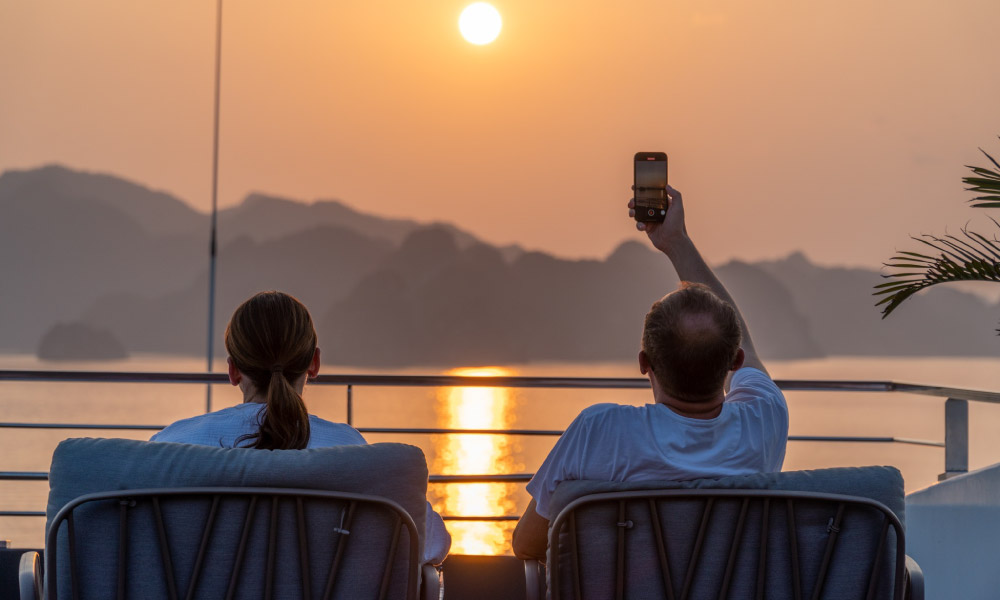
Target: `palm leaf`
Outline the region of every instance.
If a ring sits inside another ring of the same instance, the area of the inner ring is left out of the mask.
[[[948,234],[943,236],[923,235],[912,239],[934,250],[932,255],[905,251],[898,252],[883,266],[894,270],[881,275],[889,281],[875,286],[874,296],[882,296],[875,306],[882,306],[882,318],[888,316],[906,299],[920,291],[938,284],[961,281],[985,281],[1000,282],[1000,241],[963,228],[960,236]]]
[[[996,162],[998,161],[994,159],[990,155],[981,149],[980,150],[993,164],[995,166],[999,169],[1000,169],[1000,162]]]
[[[963,281],[983,281],[1000,282],[1000,239],[995,235],[991,238],[963,227],[960,235],[947,234],[940,236],[926,234],[911,238],[930,249],[923,252],[899,251],[883,266],[890,271],[881,275],[889,281],[874,286],[873,296],[881,296],[875,306],[881,307],[882,319],[886,317],[911,296],[929,287],[943,283]],[[973,207],[986,208],[1000,208],[1000,163],[981,148],[979,149],[997,170],[982,167],[968,166],[973,174],[962,179],[967,190],[977,195],[970,200]],[[990,217],[994,224],[1000,231],[1000,222]]]
[[[976,175],[963,178],[963,182],[967,185],[967,190],[979,194],[970,200],[973,207],[992,208],[1000,208],[1000,172],[980,167],[966,166]],[[980,149],[989,161],[1000,170],[1000,163],[984,150]]]

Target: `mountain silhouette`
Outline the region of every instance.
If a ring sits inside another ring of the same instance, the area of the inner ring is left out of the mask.
[[[57,322],[73,322],[88,305],[109,291],[138,290],[148,294],[164,294],[190,281],[197,273],[207,249],[205,234],[186,236],[175,228],[184,218],[183,205],[171,197],[107,176],[78,174],[59,167],[49,167],[27,172],[7,172],[0,176],[0,294],[0,351],[33,352],[42,333]],[[165,224],[163,230],[152,229],[161,215]],[[135,198],[135,205],[129,204],[128,198]]]
[[[40,358],[48,360],[69,360],[92,359],[110,360],[127,358],[128,354],[123,344],[109,331],[105,329],[98,329],[84,323],[57,323],[43,335],[38,347],[37,354]]]
[[[392,245],[382,240],[373,240],[348,229],[321,225],[295,234],[263,242],[255,242],[248,237],[240,237],[219,249],[214,344],[221,354],[224,328],[236,306],[258,291],[277,289],[293,294],[309,306],[323,306],[347,294],[373,265],[392,250]],[[98,299],[83,313],[82,321],[113,331],[132,351],[198,355],[204,352],[206,341],[208,272],[206,266],[195,279],[183,288],[164,295],[146,296],[131,292],[110,294]]]
[[[51,164],[37,169],[8,171],[0,175],[0,281],[0,352],[33,352],[42,334],[58,322],[76,322],[83,314],[101,313],[100,321],[111,323],[116,319],[99,306],[110,303],[121,309],[121,319],[140,323],[147,310],[132,303],[185,307],[184,323],[167,328],[149,324],[115,332],[133,351],[140,347],[169,347],[171,352],[198,354],[205,345],[209,217],[190,208],[178,198],[111,175],[82,172]],[[420,222],[370,216],[336,202],[298,203],[255,194],[238,206],[219,212],[220,257],[218,286],[224,290],[231,269],[245,274],[233,274],[233,290],[250,290],[269,281],[284,285],[289,278],[260,278],[255,267],[240,261],[240,250],[229,255],[236,261],[229,267],[223,265],[229,244],[267,244],[284,241],[295,249],[257,256],[283,272],[298,273],[296,264],[309,264],[309,259],[299,256],[304,247],[289,231],[299,233],[324,226],[360,233],[378,232],[373,241],[397,245],[411,231],[423,226]],[[215,320],[224,324],[235,304],[222,292]],[[364,244],[356,247],[361,259],[353,262],[362,267],[380,254]],[[301,272],[294,287],[309,296],[313,286]],[[452,227],[456,237],[468,244],[475,243],[475,237]],[[312,265],[314,278],[325,276],[321,265]],[[334,252],[349,263],[348,247]],[[138,346],[133,346],[142,331],[148,337]],[[339,297],[340,293],[322,299],[324,305]],[[504,251],[515,255],[521,250],[511,246]],[[339,275],[335,268],[328,278]]]
[[[877,271],[855,268],[823,267],[813,264],[801,253],[794,253],[785,259],[759,263],[759,267],[783,283],[801,312],[809,315],[810,328],[816,339],[821,340],[825,352],[832,355],[890,355],[895,356],[940,355],[960,356],[995,355],[1000,349],[1000,341],[992,329],[999,313],[998,306],[987,302],[977,296],[946,287],[937,287],[921,293],[918,298],[904,304],[885,320],[874,306],[873,286],[884,281]]]
[[[677,277],[666,259],[643,242],[624,242],[603,260],[573,260],[511,246],[498,249],[451,224],[384,218],[331,199],[309,203],[252,193],[239,205],[220,211],[217,298],[213,338],[216,351],[223,355],[222,332],[235,305],[259,290],[280,289],[300,297],[312,310],[327,363],[363,366],[456,365],[542,361],[634,360],[644,315],[654,301],[677,286]],[[105,355],[117,339],[126,351],[202,355],[206,341],[208,270],[208,217],[175,197],[113,176],[51,166],[0,174],[0,352],[35,352],[46,333],[55,331],[83,359],[90,340],[104,339]],[[768,358],[812,358],[830,355],[995,355],[1000,343],[991,330],[999,307],[954,289],[932,289],[882,322],[871,293],[878,271],[818,266],[798,252],[784,259],[754,263],[733,261],[716,268],[747,318],[759,351]]]
[[[300,232],[306,224],[313,227],[329,226],[352,230],[368,238],[385,241],[398,246],[414,230],[427,226],[410,219],[385,218],[359,212],[337,200],[319,200],[308,204],[289,199],[252,192],[239,205],[219,211],[218,219],[220,239],[225,243],[240,237],[248,237],[255,241],[266,241],[291,235]],[[460,246],[465,247],[478,242],[475,237],[452,225],[437,223],[432,225],[449,231]],[[504,253],[513,256],[522,251],[514,245],[502,248]]]
[[[421,364],[487,364],[548,360],[581,361],[633,359],[638,350],[644,314],[654,301],[677,286],[678,280],[665,258],[633,241],[623,244],[604,261],[561,259],[532,251],[507,264],[497,250],[481,244],[462,250],[444,229],[430,229],[415,232],[344,300],[334,305],[323,321],[325,355],[342,364],[393,366]],[[804,317],[797,314],[787,291],[766,273],[745,265],[725,267],[726,277],[749,298],[752,314],[769,327],[761,331],[762,346],[772,358],[821,357],[821,348],[808,335]]]
[[[751,334],[757,351],[763,356],[786,359],[819,357],[829,353],[825,345],[819,341],[825,338],[817,336],[811,323],[813,315],[808,306],[796,302],[794,294],[782,280],[759,266],[739,261],[733,261],[716,269],[718,275],[736,301],[746,321],[752,325]]]
[[[112,175],[76,171],[57,165],[50,165],[30,170],[9,170],[0,175],[0,206],[9,201],[44,200],[56,201],[62,199],[85,205],[102,204],[127,216],[150,235],[207,234],[201,229],[209,225],[205,215],[197,212],[176,197]]]

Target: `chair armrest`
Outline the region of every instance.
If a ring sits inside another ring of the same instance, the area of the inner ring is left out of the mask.
[[[442,600],[444,596],[443,576],[443,572],[440,567],[425,563],[421,565],[421,581],[419,593],[421,600]]]
[[[907,555],[906,558],[906,571],[904,597],[907,600],[924,600],[924,579],[922,570],[918,564],[914,559]]]
[[[524,561],[525,575],[526,600],[543,600],[546,595],[545,572],[545,565],[535,559],[527,559]]]
[[[43,583],[42,574],[43,565],[39,553],[34,551],[30,551],[22,554],[20,559],[18,575],[19,595],[19,600],[40,600],[42,596],[42,587]]]

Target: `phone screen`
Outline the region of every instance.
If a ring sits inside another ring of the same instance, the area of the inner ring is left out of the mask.
[[[640,152],[635,155],[634,172],[634,193],[636,212],[636,219],[642,221],[661,221],[665,218],[667,205],[667,157],[665,153],[659,152]]]

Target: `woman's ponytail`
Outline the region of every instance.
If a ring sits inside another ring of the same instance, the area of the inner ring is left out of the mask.
[[[254,448],[263,449],[302,449],[308,445],[310,433],[309,415],[303,400],[286,378],[281,370],[272,370],[266,394],[266,411],[263,412]]]

